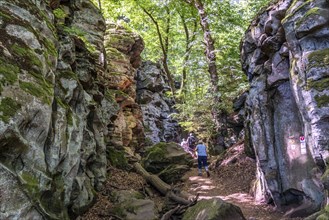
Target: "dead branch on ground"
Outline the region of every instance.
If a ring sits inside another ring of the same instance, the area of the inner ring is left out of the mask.
[[[173,190],[170,185],[161,180],[157,175],[151,174],[144,169],[140,163],[136,162],[135,164],[134,162],[134,167],[137,173],[141,175],[145,180],[159,191],[163,196],[167,196],[169,198],[173,201],[177,203],[185,206],[190,204],[192,202],[187,199],[188,198],[183,198],[182,196],[175,194]]]

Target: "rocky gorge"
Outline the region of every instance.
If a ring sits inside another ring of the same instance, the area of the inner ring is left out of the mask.
[[[137,35],[115,24],[106,23],[97,7],[88,0],[66,1],[25,1],[5,0],[0,2],[2,6],[0,10],[1,36],[1,80],[0,90],[1,94],[0,117],[0,219],[67,219],[84,213],[95,201],[96,191],[101,190],[106,179],[108,165],[125,166],[129,160],[136,160],[135,153],[141,151],[145,146],[143,119],[158,123],[150,126],[153,131],[159,126],[158,132],[164,132],[165,128],[173,128],[166,133],[149,135],[148,139],[154,142],[178,140],[178,123],[169,117],[171,109],[167,103],[172,104],[169,99],[163,101],[161,93],[167,87],[159,69],[151,70],[155,72],[154,77],[163,79],[152,83],[152,77],[142,76],[139,92],[149,89],[145,98],[140,98],[141,106],[136,101],[136,79],[137,69],[142,63],[140,55],[144,47],[143,40]],[[152,109],[140,107],[149,102],[146,96],[158,96]],[[158,86],[154,83],[161,83],[164,87],[159,90],[151,90]],[[159,115],[159,109],[168,109]]]
[[[116,24],[106,22],[98,8],[88,0],[0,0],[0,52],[0,94],[0,219],[73,219],[83,214],[96,202],[97,192],[104,190],[109,173],[109,165],[132,170],[135,163],[143,161],[147,171],[155,173],[167,180],[164,189],[177,180],[168,170],[179,170],[181,176],[192,164],[186,157],[186,153],[174,144],[157,148],[145,148],[159,142],[178,142],[181,137],[181,129],[172,117],[174,100],[165,94],[169,89],[168,80],[158,64],[141,59],[144,43],[140,36]],[[329,3],[325,0],[295,1],[281,0],[260,12],[248,29],[241,43],[241,60],[243,69],[248,76],[251,85],[249,93],[243,97],[244,111],[241,102],[235,109],[240,112],[238,122],[231,121],[233,138],[228,138],[227,142],[232,144],[241,137],[241,120],[245,123],[246,144],[250,152],[254,152],[257,168],[257,179],[254,183],[253,193],[256,200],[273,203],[289,217],[303,217],[314,215],[308,219],[324,218],[329,216],[325,208],[329,184],[327,165],[329,141],[328,43]],[[148,218],[159,218],[158,213],[153,212],[154,202],[141,198],[140,193],[133,191],[119,191],[116,196],[123,203],[127,202],[122,198],[132,197],[137,204],[146,207]],[[234,214],[244,219],[238,207],[233,206]],[[216,199],[216,208],[224,202]],[[176,166],[170,167],[171,161],[178,161]],[[199,211],[201,215],[203,206],[200,202]],[[136,219],[130,212],[129,218]],[[127,210],[132,208],[128,203]],[[153,160],[145,161],[145,157]]]

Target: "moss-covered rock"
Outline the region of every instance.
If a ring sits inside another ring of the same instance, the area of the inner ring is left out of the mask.
[[[204,220],[216,220],[220,219],[231,220],[245,220],[245,219],[242,212],[239,207],[232,204],[226,202],[220,199],[212,199],[210,200],[201,200],[197,202],[197,204],[189,208],[188,208],[183,217],[183,220],[189,220],[193,219]]]
[[[37,84],[31,82],[27,82],[21,81],[19,83],[20,88],[24,91],[35,97],[41,98],[39,99],[43,101],[42,102],[46,104],[51,105],[53,97],[52,90],[52,89],[45,87],[43,87]]]
[[[75,36],[81,40],[85,45],[88,50],[92,53],[96,52],[96,50],[95,46],[91,44],[87,37],[88,33],[86,32],[82,29],[78,27],[72,27],[64,26],[63,29],[65,33],[70,35]]]
[[[186,172],[191,167],[193,163],[192,159],[189,154],[184,151],[178,144],[172,142],[168,143],[161,142],[154,145],[146,150],[145,156],[143,160],[143,164],[146,170],[153,173],[161,175],[165,179],[170,182],[176,181],[180,179],[184,172]]]
[[[177,182],[181,180],[181,178],[186,172],[190,170],[190,166],[186,165],[181,165],[173,164],[168,166],[157,175],[164,181],[169,184],[172,184]]]
[[[114,213],[124,219],[131,220],[150,220],[157,219],[156,216],[156,211],[154,202],[150,200],[145,199],[143,195],[140,193],[136,191],[132,190],[124,190],[122,191],[112,192],[110,199],[114,203],[114,207],[112,210]]]
[[[107,158],[112,166],[123,169],[127,168],[128,162],[125,156],[125,153],[123,149],[122,151],[112,148],[108,148],[107,151]]]
[[[3,97],[5,98],[1,99],[0,106],[0,120],[4,121],[4,122],[8,123],[10,118],[14,116],[19,109],[21,108],[21,104],[9,97]]]
[[[1,57],[0,60],[0,71],[2,75],[2,76],[0,79],[0,94],[2,90],[1,88],[4,86],[11,85],[17,82],[18,78],[19,70],[18,66],[11,63],[8,63],[8,61]]]
[[[41,192],[39,185],[39,180],[32,174],[26,171],[23,171],[19,176],[22,184],[27,193],[33,201],[33,202],[37,202],[39,199]]]
[[[325,77],[317,80],[308,80],[307,85],[308,89],[312,89],[312,88],[320,92],[324,91],[324,90],[328,89],[329,81],[329,77]]]
[[[327,67],[329,66],[329,48],[325,48],[327,49],[317,50],[316,50],[312,52],[308,55],[308,69],[314,68]]]
[[[324,107],[328,107],[329,105],[329,96],[327,95],[317,95],[314,97],[317,103],[317,105],[319,108]]]

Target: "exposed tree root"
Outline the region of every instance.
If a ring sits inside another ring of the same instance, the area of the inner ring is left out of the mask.
[[[185,198],[181,195],[178,195],[176,194],[174,189],[172,189],[170,185],[161,180],[157,175],[151,174],[144,169],[140,163],[136,162],[135,164],[134,162],[134,167],[137,173],[141,175],[146,181],[159,191],[162,195],[167,197],[173,201],[181,205],[183,205],[185,206],[190,204],[192,202],[187,199],[189,198]]]
[[[189,204],[185,205],[179,205],[172,209],[168,211],[162,216],[161,220],[169,220],[172,215],[176,214],[180,215],[184,213],[188,207],[190,207],[196,204],[199,196],[199,193]]]

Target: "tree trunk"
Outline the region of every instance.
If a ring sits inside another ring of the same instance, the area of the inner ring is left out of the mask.
[[[192,43],[195,39],[196,35],[194,33],[196,32],[197,28],[197,22],[198,21],[194,20],[194,24],[191,38],[190,35],[190,33],[188,29],[187,25],[185,21],[185,18],[183,14],[180,14],[180,15],[184,29],[185,35],[185,53],[183,65],[182,76],[181,86],[180,88],[181,92],[179,92],[185,96],[186,92],[186,85],[185,87],[187,80],[187,63],[189,60],[190,55],[192,48]]]
[[[99,10],[102,11],[102,9],[101,0],[98,0]]]
[[[141,175],[145,180],[159,191],[162,195],[166,196],[172,200],[179,204],[186,205],[190,204],[191,202],[186,198],[184,198],[175,194],[170,186],[171,185],[169,185],[161,180],[157,175],[154,175],[149,173],[142,167],[140,163],[136,162],[134,165],[134,167],[137,173]]]
[[[161,33],[160,28],[158,23],[149,11],[148,11],[143,7],[141,7],[144,12],[148,15],[156,27],[157,32],[160,43],[161,48],[163,55],[162,59],[162,64],[166,75],[168,79],[171,89],[173,96],[175,93],[175,91],[174,80],[168,66],[168,61],[167,63],[168,57],[169,38],[170,26],[170,13],[169,8],[166,8],[167,18],[166,37],[164,41]]]
[[[200,24],[202,28],[204,35],[204,42],[206,47],[205,52],[206,57],[208,65],[208,70],[210,77],[211,87],[211,91],[213,95],[213,102],[211,113],[212,111],[212,116],[213,120],[216,125],[216,130],[218,131],[226,128],[223,122],[222,122],[220,110],[216,105],[221,102],[219,91],[218,80],[218,75],[216,63],[216,54],[213,37],[212,39],[207,13],[201,0],[184,0],[193,6],[197,9],[200,19]],[[218,134],[222,132],[218,132]]]

